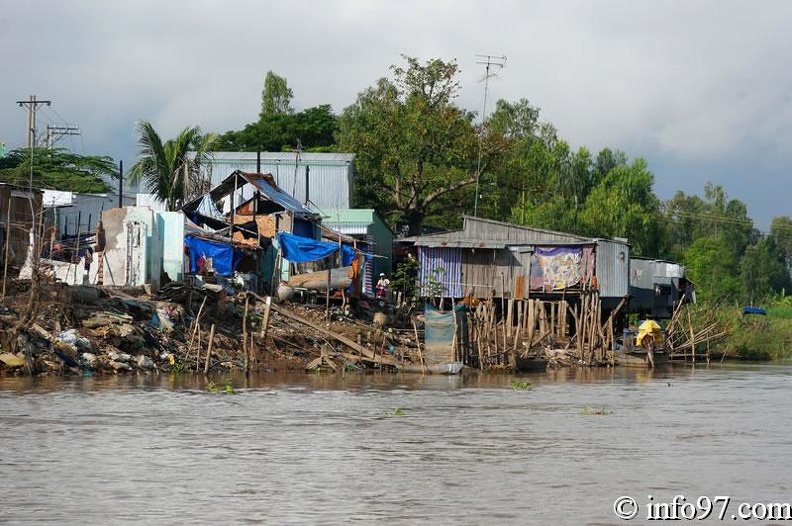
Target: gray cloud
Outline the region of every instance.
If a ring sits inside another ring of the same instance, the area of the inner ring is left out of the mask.
[[[784,64],[792,49],[788,28],[792,15],[792,3],[776,0],[753,4],[732,0],[637,2],[628,0],[586,1],[363,1],[347,0],[292,3],[260,1],[124,1],[76,0],[68,2],[5,2],[0,15],[0,48],[4,49],[4,79],[0,86],[0,140],[15,148],[25,143],[25,112],[13,103],[33,94],[54,104],[40,112],[39,127],[67,122],[81,126],[83,137],[66,144],[81,153],[108,154],[132,163],[135,153],[134,122],[148,118],[167,137],[192,124],[218,133],[240,128],[257,117],[264,74],[270,69],[289,79],[297,109],[328,103],[339,112],[398,62],[402,53],[422,59],[457,59],[462,70],[459,104],[477,112],[483,111],[484,70],[476,54],[507,55],[507,64],[490,83],[489,112],[495,100],[528,98],[573,146],[620,148],[633,157],[646,157],[655,173],[659,197],[668,198],[677,190],[701,194],[707,180],[722,184],[731,197],[743,200],[760,226],[766,227],[772,216],[788,214],[784,197],[792,188],[787,172],[792,156],[787,146],[792,135],[792,72]]]

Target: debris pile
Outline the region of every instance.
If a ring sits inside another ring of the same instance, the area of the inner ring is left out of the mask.
[[[280,303],[250,292],[229,290],[217,285],[198,282],[171,282],[154,295],[147,294],[144,288],[131,289],[83,286],[72,287],[50,283],[31,299],[31,288],[23,282],[16,282],[0,313],[0,371],[30,375],[61,374],[128,374],[158,372],[268,371],[326,369],[334,371],[371,369],[392,370],[420,359],[420,346],[415,340],[414,331],[394,328],[395,312],[379,313],[377,306],[359,302],[352,308],[347,304],[335,305],[328,311],[325,306]]]

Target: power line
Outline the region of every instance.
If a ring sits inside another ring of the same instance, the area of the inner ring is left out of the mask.
[[[51,101],[47,100],[37,100],[36,95],[30,95],[28,101],[15,101],[21,107],[26,107],[28,111],[28,139],[27,146],[32,149],[35,144],[36,126],[36,113],[39,105],[51,106]]]

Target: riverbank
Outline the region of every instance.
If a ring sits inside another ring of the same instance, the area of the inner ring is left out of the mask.
[[[139,371],[188,372],[244,371],[249,372],[300,371],[319,369],[338,370],[392,370],[403,364],[420,363],[420,347],[416,341],[417,329],[400,330],[394,322],[387,327],[385,321],[395,321],[396,313],[380,313],[365,301],[357,302],[353,313],[349,304],[332,302],[329,309],[323,304],[276,304],[274,300],[243,291],[236,292],[205,284],[170,283],[156,294],[149,294],[144,288],[126,289],[86,286],[71,287],[58,283],[47,283],[35,291],[31,282],[19,280],[10,283],[0,316],[0,368],[15,374],[35,375],[58,374],[113,374]]]

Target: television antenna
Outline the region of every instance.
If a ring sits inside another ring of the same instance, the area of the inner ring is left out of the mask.
[[[482,80],[485,82],[483,108],[481,118],[479,134],[479,147],[476,174],[476,184],[474,202],[474,217],[477,217],[477,206],[479,198],[479,186],[481,167],[483,143],[484,122],[486,114],[489,79],[498,75],[490,70],[494,67],[501,69],[505,67],[506,57],[505,55],[498,56],[490,55],[477,54],[477,64],[481,64],[485,65],[485,75]]]

